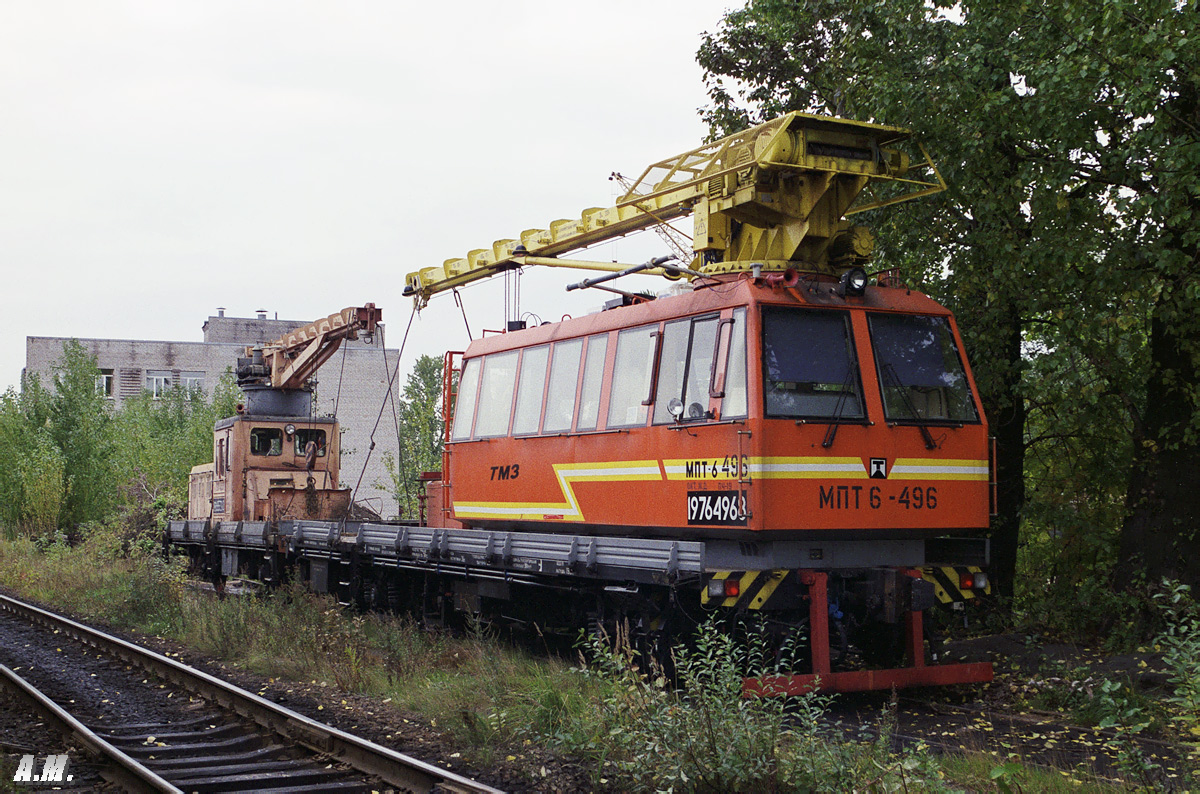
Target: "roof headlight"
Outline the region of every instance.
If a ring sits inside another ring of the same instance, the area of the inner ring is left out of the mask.
[[[838,290],[838,294],[844,297],[860,297],[864,295],[868,280],[867,273],[862,268],[856,267],[850,269],[843,273],[839,281]]]

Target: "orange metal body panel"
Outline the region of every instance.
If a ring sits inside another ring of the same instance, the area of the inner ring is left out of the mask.
[[[662,425],[647,424],[633,428],[605,429],[617,335],[609,338],[598,431],[544,436],[502,437],[448,443],[446,473],[455,518],[469,526],[497,526],[555,531],[692,536],[803,536],[867,533],[864,537],[903,537],[979,530],[988,524],[988,431],[967,364],[963,361],[980,422],[971,424],[927,426],[937,446],[930,451],[917,425],[886,423],[867,323],[868,311],[948,317],[959,351],[963,347],[948,311],[924,295],[903,289],[871,287],[864,298],[839,298],[828,281],[793,288],[768,286],[744,276],[724,284],[661,300],[479,340],[469,347],[464,359],[695,315],[746,307],[748,416],[723,420],[720,398],[711,398],[714,420]],[[823,446],[830,423],[764,417],[760,307],[765,305],[835,309],[849,312],[867,418],[863,424],[840,424],[830,447]],[[883,477],[871,478],[872,459],[883,460]],[[688,522],[697,505],[716,514]]]

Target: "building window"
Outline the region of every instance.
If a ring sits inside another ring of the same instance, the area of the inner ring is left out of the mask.
[[[180,386],[187,391],[203,391],[204,388],[205,372],[185,371],[180,374]]]
[[[114,383],[114,371],[111,369],[101,369],[96,377],[96,392],[101,395],[108,398],[113,397]]]
[[[145,389],[151,393],[153,399],[160,399],[172,385],[172,373],[169,371],[147,371],[145,378]]]

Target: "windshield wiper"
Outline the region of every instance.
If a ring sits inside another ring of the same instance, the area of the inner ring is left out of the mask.
[[[840,426],[846,403],[853,381],[854,371],[852,367],[848,365],[846,376],[841,387],[838,402],[821,446],[827,449],[832,446],[836,437],[837,431]]]
[[[914,420],[923,437],[927,450],[936,450],[937,445],[927,426],[921,423],[923,419],[909,395],[908,390],[900,380],[892,365],[888,363],[881,367],[885,382],[890,379],[891,385],[897,388],[905,406]]]

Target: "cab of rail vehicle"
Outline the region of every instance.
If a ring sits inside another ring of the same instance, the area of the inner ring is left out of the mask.
[[[192,468],[189,491],[189,518],[195,520],[273,520],[322,516],[347,510],[349,493],[339,489],[339,424],[331,417],[275,417],[243,414],[217,421],[214,430],[213,462]]]
[[[868,539],[906,538],[976,532],[989,522],[988,429],[953,316],[937,302],[887,279],[872,280],[857,267],[840,279],[795,273],[739,274],[699,281],[691,291],[657,300],[624,301],[604,312],[479,339],[468,347],[462,361],[446,455],[450,495],[440,517],[473,526],[665,536],[793,539],[818,537]]]

